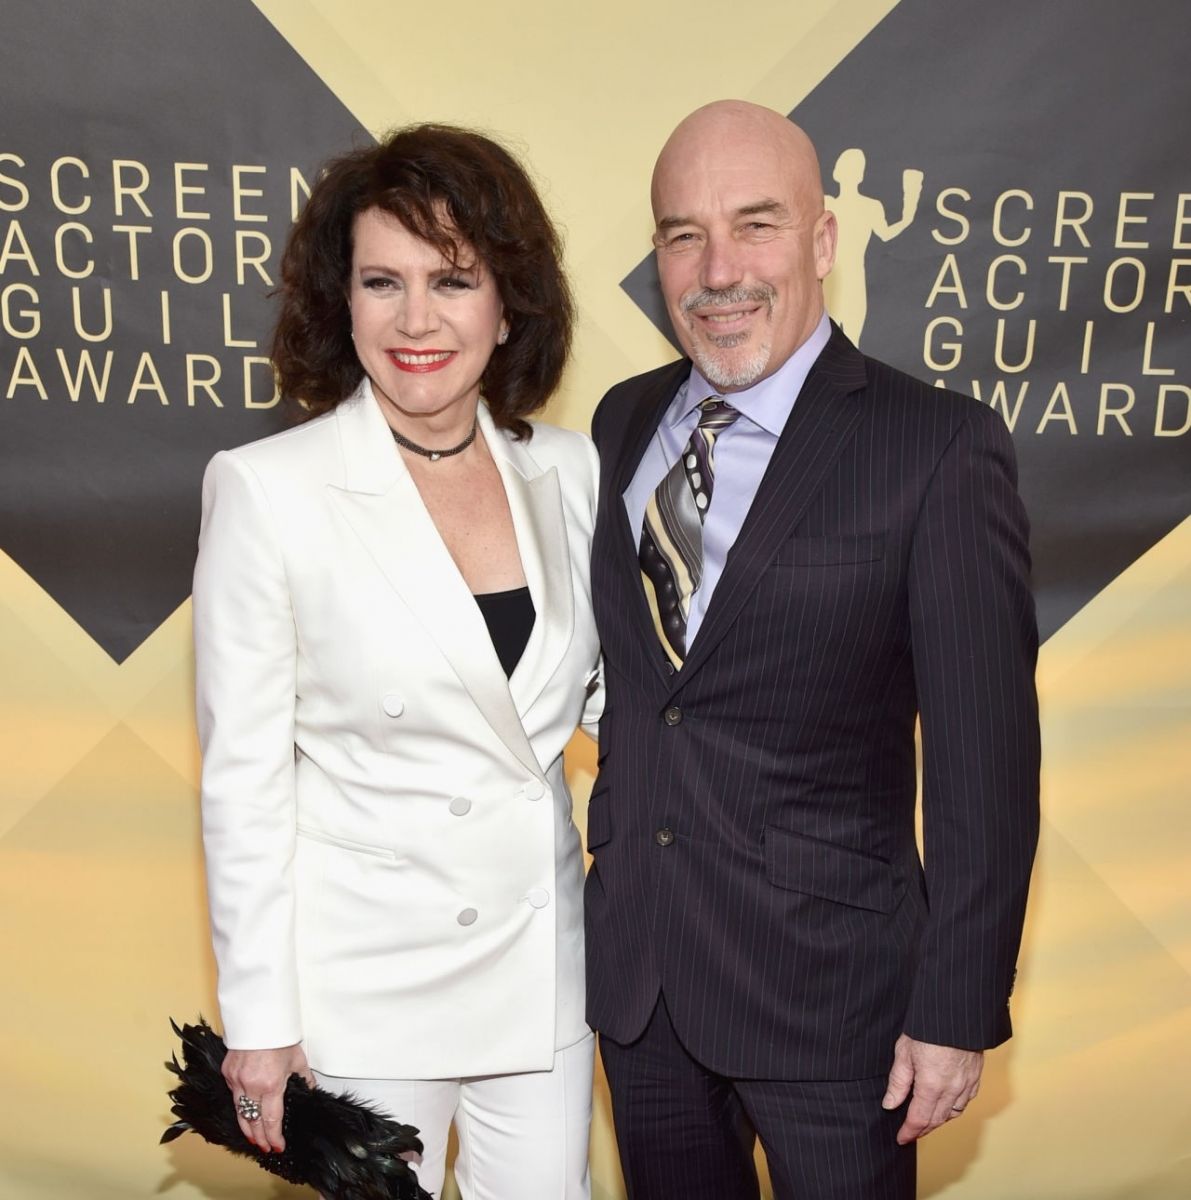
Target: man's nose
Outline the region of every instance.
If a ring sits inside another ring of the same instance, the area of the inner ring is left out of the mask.
[[[706,244],[702,263],[701,282],[704,287],[714,290],[721,290],[740,283],[744,272],[738,246],[732,238],[712,236]]]

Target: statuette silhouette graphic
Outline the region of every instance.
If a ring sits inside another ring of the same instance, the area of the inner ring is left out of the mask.
[[[840,229],[835,265],[826,282],[827,305],[831,314],[855,343],[860,344],[867,313],[866,253],[873,235],[887,242],[905,230],[914,220],[921,194],[924,175],[921,170],[906,168],[902,174],[903,205],[900,220],[889,224],[882,202],[859,191],[865,173],[866,161],[864,152],[857,148],[848,148],[837,157],[832,176],[839,188],[838,194],[825,196],[826,207],[835,214]]]

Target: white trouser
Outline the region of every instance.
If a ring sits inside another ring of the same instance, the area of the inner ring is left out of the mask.
[[[552,1071],[426,1081],[343,1078],[313,1072],[320,1087],[333,1092],[351,1091],[358,1098],[372,1102],[396,1120],[419,1128],[424,1147],[422,1162],[416,1168],[421,1186],[439,1198],[444,1182],[448,1134],[453,1121],[459,1138],[455,1177],[463,1200],[589,1200],[588,1150],[592,1100],[594,1037],[589,1032],[578,1044],[556,1052]]]

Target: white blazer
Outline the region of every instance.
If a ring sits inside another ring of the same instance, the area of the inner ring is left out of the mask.
[[[555,1052],[584,1036],[582,862],[561,753],[579,722],[594,723],[602,694],[588,580],[597,461],[589,438],[540,423],[524,444],[498,431],[481,403],[478,421],[503,480],[537,621],[512,679],[506,680],[479,609],[439,536],[366,382],[354,396],[321,418],[214,458],[206,471],[194,604],[204,843],[220,1008],[229,1047],[264,1048],[303,1042],[311,1065],[326,1074],[359,1077],[436,1078],[549,1069]]]

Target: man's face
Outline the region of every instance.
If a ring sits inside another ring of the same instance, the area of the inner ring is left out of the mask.
[[[740,391],[776,372],[815,329],[823,311],[821,285],[835,258],[835,218],[822,210],[818,181],[805,178],[805,167],[763,131],[702,130],[665,150],[654,177],[655,244],[662,292],[680,344],[709,382],[725,393]]]

